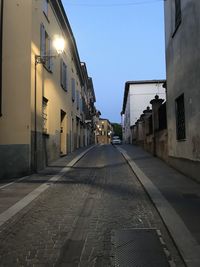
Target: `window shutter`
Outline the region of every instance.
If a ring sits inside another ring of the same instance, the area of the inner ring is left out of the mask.
[[[82,98],[83,97],[80,97],[80,112],[83,112],[83,106],[82,101],[83,103]]]
[[[75,89],[75,81],[73,77],[72,80],[72,101],[76,100],[75,99],[75,92],[76,94]]]
[[[44,12],[47,17],[48,15],[48,0],[43,0],[43,12]]]
[[[65,65],[65,76],[66,74],[65,79],[65,87],[67,91],[68,88],[67,83],[68,79],[67,74],[67,65]]]
[[[51,57],[49,57],[49,69],[52,73],[53,71],[53,58]],[[49,37],[49,48],[48,55],[51,56],[51,52],[53,47],[52,41]]]
[[[77,108],[78,110],[79,108],[79,91],[77,89],[76,96],[76,101],[77,103],[76,102]]]
[[[63,85],[63,81],[62,83],[63,79],[63,73],[62,75],[63,69],[63,61],[61,57],[60,62],[60,83],[62,87]]]
[[[41,57],[45,56],[46,49],[45,36],[45,29],[43,24],[41,24],[40,29],[40,53]]]

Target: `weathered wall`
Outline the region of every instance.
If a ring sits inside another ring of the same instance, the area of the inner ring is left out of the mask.
[[[200,52],[200,20],[199,16],[200,10],[200,1],[193,0],[181,1],[182,7],[182,21],[175,33],[175,18],[174,1],[170,0],[165,2],[165,13],[166,47],[167,77],[167,100],[168,98],[167,106],[168,124],[169,144],[169,154],[171,157],[180,158],[197,161],[200,161],[200,123],[199,125],[200,117],[200,93],[199,89],[200,85],[200,78],[199,74],[200,70]],[[181,141],[177,141],[176,134],[176,124],[175,99],[182,94],[184,93],[186,136],[185,140]]]
[[[168,127],[169,149],[170,162],[176,168],[190,176],[199,179],[200,151],[200,104],[200,89],[199,91],[200,83],[200,52],[200,19],[199,15],[200,11],[200,1],[192,0],[182,0],[181,3],[182,17],[180,25],[176,30],[175,25],[175,12],[174,1],[170,0],[171,1],[165,1],[165,21],[166,57],[167,83],[167,107]],[[186,139],[178,141],[176,135],[176,122],[175,99],[182,94],[184,94],[185,115]]]
[[[77,101],[76,96],[74,102],[72,100],[72,78],[74,78],[76,91],[77,92],[81,93],[81,84],[76,65],[74,56],[72,52],[72,47],[69,41],[69,37],[66,32],[64,32],[52,7],[49,3],[48,18],[44,15],[42,8],[42,1],[34,1],[32,9],[32,41],[31,45],[32,65],[31,78],[32,76],[31,87],[31,96],[32,132],[32,148],[34,147],[35,96],[35,73],[34,69],[35,55],[40,55],[40,25],[43,24],[47,33],[52,40],[56,35],[63,36],[65,40],[65,49],[62,55],[53,59],[53,67],[52,72],[50,72],[40,64],[38,64],[36,73],[37,77],[36,85],[37,105],[36,103],[37,123],[37,134],[38,138],[37,143],[37,156],[38,168],[42,169],[46,164],[59,158],[61,151],[61,146],[65,145],[64,153],[69,153],[80,146],[79,135],[80,137],[80,123],[76,124],[77,118],[81,118],[80,109],[77,109]],[[48,101],[48,128],[47,135],[42,133],[42,100],[44,96]],[[62,88],[60,80],[60,58],[62,58],[67,66],[67,89],[65,90]],[[61,126],[65,125],[65,131],[61,141]],[[61,125],[61,111],[66,114],[65,115]],[[56,54],[56,50],[52,50],[51,55]],[[74,122],[72,131],[72,118]],[[69,142],[73,144],[70,147]],[[32,155],[34,155],[33,149],[32,150]]]
[[[30,109],[30,79],[31,49],[31,9],[32,1],[11,0],[4,1],[3,41],[2,62],[3,60],[2,79],[2,115],[0,118],[0,178],[5,178],[5,175],[17,176],[23,173],[28,173],[30,170],[30,130],[31,126]]]

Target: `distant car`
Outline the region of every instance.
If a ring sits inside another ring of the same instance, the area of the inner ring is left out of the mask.
[[[119,136],[113,136],[111,140],[111,144],[116,145],[120,145],[121,143],[121,138],[120,140]]]

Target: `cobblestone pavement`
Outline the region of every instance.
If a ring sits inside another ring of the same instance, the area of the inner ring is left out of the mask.
[[[85,156],[68,172],[56,183],[52,183],[51,187],[41,195],[27,207],[6,224],[2,231],[0,228],[0,266],[56,266],[103,267],[112,266],[111,243],[111,233],[113,229],[136,228],[154,228],[159,229],[174,260],[177,267],[184,266],[175,247],[174,246],[162,221],[142,187],[121,155],[112,145],[105,145],[103,146],[98,146],[92,150]],[[49,167],[48,176],[51,175]]]

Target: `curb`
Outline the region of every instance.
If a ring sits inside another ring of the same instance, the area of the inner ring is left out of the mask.
[[[117,148],[118,150],[123,156],[140,182],[151,199],[154,205],[159,213],[169,232],[183,259],[187,267],[200,267],[200,246],[186,226],[181,218],[159,190],[145,174],[128,155],[125,150],[121,148]]]
[[[0,214],[0,227],[10,219],[24,208],[34,200],[42,193],[48,189],[51,185],[50,181],[51,182],[57,182],[64,174],[65,173],[69,171],[73,165],[74,165],[84,156],[92,149],[96,146],[95,145],[93,146],[92,146],[81,153],[73,159],[67,164],[67,167],[62,168],[60,172],[59,172],[43,184],[38,187],[31,192],[12,206]]]

